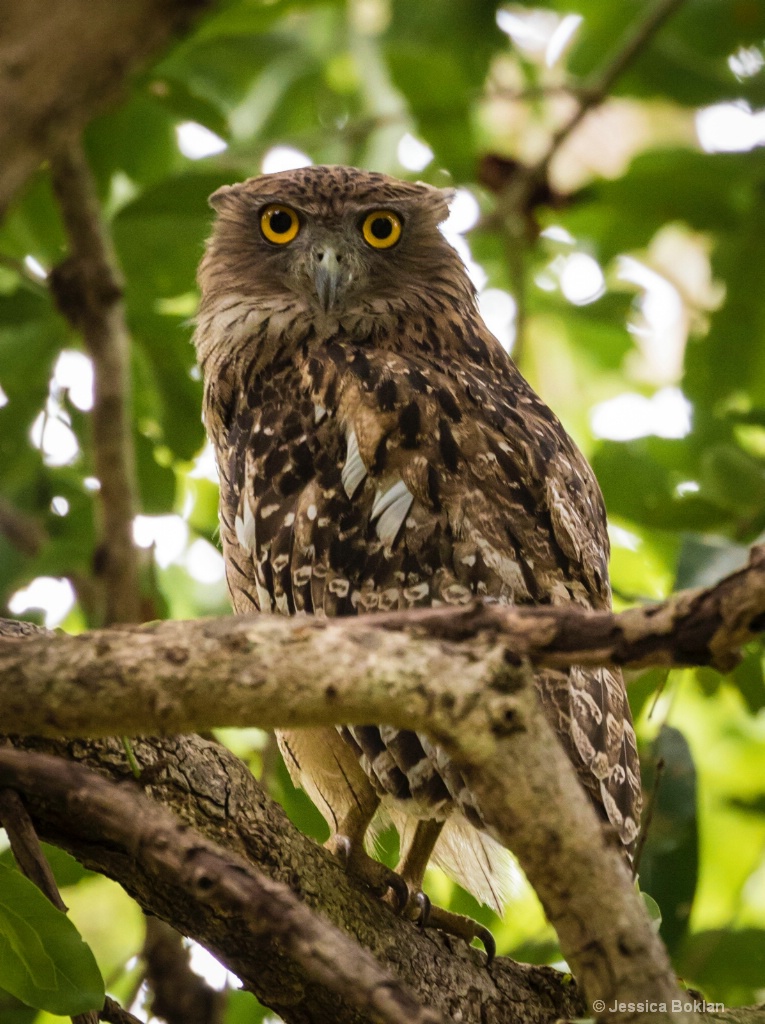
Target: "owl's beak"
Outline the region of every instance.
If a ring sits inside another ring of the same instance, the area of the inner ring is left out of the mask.
[[[346,276],[341,264],[342,257],[338,255],[335,249],[329,246],[325,246],[314,253],[313,279],[321,308],[326,312],[330,311],[338,298],[338,294],[345,282]]]

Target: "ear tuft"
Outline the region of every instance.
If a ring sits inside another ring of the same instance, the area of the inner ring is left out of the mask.
[[[418,186],[423,190],[426,201],[429,208],[435,215],[439,224],[448,218],[449,214],[449,207],[456,194],[456,189],[452,187],[441,188],[422,182],[417,182]]]
[[[208,203],[214,210],[219,210],[225,207],[230,199],[234,198],[241,186],[237,185],[223,185],[209,196]]]

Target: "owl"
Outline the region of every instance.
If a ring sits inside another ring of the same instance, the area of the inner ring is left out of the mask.
[[[586,461],[549,408],[540,400],[479,316],[475,291],[458,254],[441,231],[451,192],[343,166],[316,166],[261,176],[216,191],[210,201],[218,217],[198,273],[202,297],[194,339],[204,380],[204,419],[220,475],[220,527],[228,586],[236,613],[338,616],[472,602],[609,608],[608,545],[603,497]],[[280,732],[277,738],[290,773],[320,809],[332,833],[329,844],[356,873],[380,891],[390,885],[411,917],[429,913],[420,885],[430,860],[479,899],[501,913],[514,875],[511,857],[492,836],[458,768],[426,735],[378,724]],[[623,682],[618,671],[570,669],[536,674],[538,697],[602,819],[616,831],[629,855],[638,831],[641,801],[636,743]],[[400,836],[400,861],[395,875],[366,853],[365,843],[380,820],[393,822]],[[440,910],[430,922],[468,938],[481,933]]]

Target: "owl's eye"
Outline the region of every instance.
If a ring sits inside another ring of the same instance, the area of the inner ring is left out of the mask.
[[[282,245],[291,242],[299,232],[300,224],[297,213],[289,207],[277,204],[270,204],[263,209],[260,219],[261,231],[265,239],[272,243]]]
[[[362,223],[362,233],[365,240],[369,245],[377,249],[386,249],[392,247],[399,240],[402,230],[402,225],[398,216],[391,211],[379,210],[368,214]]]

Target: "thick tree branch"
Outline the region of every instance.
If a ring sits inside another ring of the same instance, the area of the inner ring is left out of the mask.
[[[48,154],[64,140],[79,132],[96,114],[117,97],[127,78],[166,46],[174,37],[189,30],[200,14],[214,6],[211,0],[61,0],[0,0],[0,154],[0,218],[13,196]]]
[[[84,838],[94,825],[99,837],[133,857],[136,867],[151,876],[157,886],[179,888],[194,905],[209,906],[212,913],[236,918],[243,946],[277,940],[288,957],[300,964],[309,980],[327,987],[363,1012],[385,1024],[438,1024],[438,1015],[419,1007],[413,996],[369,955],[339,930],[317,917],[285,886],[261,875],[246,861],[203,838],[131,786],[118,786],[78,765],[42,754],[0,749],[0,784],[58,804],[62,812],[86,825]]]
[[[540,896],[589,998],[640,1000],[649,980],[654,998],[677,996],[669,966],[632,890],[621,855],[605,846],[602,830],[575,779],[571,767],[535,703],[533,689],[508,662],[532,651],[537,663],[600,662],[729,663],[731,648],[752,637],[765,621],[765,550],[754,548],[748,566],[708,590],[678,594],[664,604],[614,615],[562,609],[471,608],[463,612],[430,610],[406,615],[326,622],[259,617],[192,623],[168,622],[73,637],[44,635],[0,642],[0,716],[15,731],[54,734],[114,733],[118,728],[142,731],[190,730],[233,723],[276,727],[378,721],[423,730],[450,749],[469,777],[485,817],[500,838],[515,851]]]
[[[379,720],[404,707],[411,721],[391,724],[413,725],[427,718],[435,700],[457,707],[486,696],[486,679],[509,660],[517,664],[526,659],[541,667],[593,666],[708,665],[727,670],[736,664],[739,648],[765,630],[765,546],[753,547],[748,565],[709,589],[679,592],[663,602],[618,613],[592,612],[571,606],[523,608],[476,605],[461,609],[432,609],[330,621],[262,616],[179,622],[168,621],[72,636],[36,631],[30,634],[9,623],[10,638],[0,636],[0,718],[10,732],[43,735],[109,735],[117,732],[189,731],[248,721],[265,727],[335,724],[340,709],[348,722]]]
[[[58,148],[51,160],[52,182],[68,235],[70,256],[51,273],[51,285],[59,310],[82,335],[94,365],[94,403],[91,417],[94,464],[99,481],[100,539],[95,568],[105,587],[105,624],[141,621],[137,553],[132,534],[136,490],[134,456],[130,423],[129,337],[122,298],[122,282],[108,231],[100,210],[95,184],[80,141],[69,140]]]
[[[549,1024],[557,1019],[582,1016],[585,1010],[575,987],[553,968],[527,966],[499,957],[487,971],[483,953],[433,932],[422,933],[360,887],[326,851],[300,833],[265,794],[246,766],[225,748],[195,736],[132,741],[153,799],[163,803],[195,830],[293,890],[304,903],[353,936],[434,1011],[467,1024],[482,1024],[493,1019],[515,1024]],[[34,789],[26,797],[41,836],[68,850],[88,867],[114,877],[147,909],[213,950],[260,999],[292,1024],[366,1024],[367,1020],[323,986],[313,984],[276,941],[243,942],[237,919],[191,901],[180,886],[158,884],[143,862],[133,857],[133,843],[126,851],[101,834],[97,817],[90,815],[87,803],[82,803],[74,817],[57,801]],[[54,752],[89,766],[115,780],[134,785],[118,740],[62,743],[25,740],[24,748]]]

